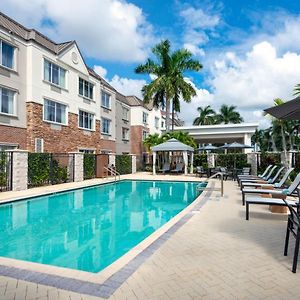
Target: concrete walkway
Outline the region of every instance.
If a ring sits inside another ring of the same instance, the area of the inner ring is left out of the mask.
[[[300,294],[300,267],[297,275],[291,272],[293,241],[290,245],[290,253],[288,257],[283,257],[283,248],[286,226],[286,216],[271,214],[266,207],[258,206],[251,209],[250,221],[245,221],[245,210],[241,203],[241,196],[235,182],[227,181],[225,185],[225,196],[221,198],[218,193],[214,192],[205,205],[197,212],[180,228],[145,262],[123,284],[111,297],[111,299],[252,299],[298,299]],[[0,277],[0,299],[96,299],[98,298],[78,294],[7,277]]]

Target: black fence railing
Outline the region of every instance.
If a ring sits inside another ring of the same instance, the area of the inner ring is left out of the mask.
[[[97,161],[96,158],[96,154],[85,153],[84,156],[84,162],[83,166],[84,174],[84,179],[91,179],[96,177],[96,165]]]
[[[13,157],[12,152],[6,152],[8,151],[4,152],[0,152],[0,192],[8,191],[12,190],[12,161]]]
[[[28,187],[34,187],[46,185],[56,184],[70,182],[74,182],[74,154],[67,154],[45,153],[29,153],[28,158]]]

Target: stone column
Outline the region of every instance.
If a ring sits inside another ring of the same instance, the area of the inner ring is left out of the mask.
[[[135,174],[137,171],[137,164],[136,155],[134,154],[131,155],[132,170],[132,174]]]
[[[208,168],[214,168],[215,166],[215,154],[213,153],[207,153],[207,160]]]
[[[187,151],[183,151],[183,155],[184,165],[184,174],[187,175],[187,171],[188,159]]]
[[[11,166],[11,170],[10,175],[12,176],[11,181],[12,186],[11,187],[12,191],[17,191],[26,190],[28,187],[28,151],[26,150],[21,150],[18,149],[14,150],[9,150],[6,152],[12,152],[12,157],[11,155],[12,163],[9,165]]]
[[[79,182],[84,180],[84,153],[78,152],[70,152],[69,155],[69,170],[74,182]],[[73,159],[74,157],[74,161]]]
[[[190,174],[193,174],[193,166],[194,158],[194,154],[192,151],[191,156],[191,163],[190,170]]]
[[[116,162],[115,164],[116,158],[116,153],[109,153],[108,156],[109,156],[108,158],[108,162],[109,166],[110,166],[114,165],[116,168]]]
[[[257,159],[257,153],[253,152],[251,153],[247,153],[247,163],[251,165],[251,174],[253,175],[257,175],[257,162],[258,164]]]

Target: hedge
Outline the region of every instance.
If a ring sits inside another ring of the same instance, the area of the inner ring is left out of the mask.
[[[266,169],[268,165],[272,164],[273,165],[280,165],[281,163],[281,154],[279,153],[274,153],[262,152],[260,155],[260,163],[258,168],[258,172],[262,172]]]
[[[95,178],[96,166],[96,155],[94,154],[89,153],[85,153],[84,156],[84,167],[83,165],[84,173],[84,179],[88,179]]]
[[[201,166],[205,169],[208,167],[207,158],[207,154],[195,154],[194,157],[194,161],[193,163],[194,167]]]
[[[116,155],[115,162],[116,171],[120,173],[121,175],[124,174],[128,174],[132,173],[132,157],[129,155]]]
[[[249,165],[247,162],[247,154],[241,153],[230,153],[226,154],[217,154],[216,157],[215,164],[216,166],[232,168],[235,166],[236,166],[236,168],[240,169],[244,167],[248,167]]]

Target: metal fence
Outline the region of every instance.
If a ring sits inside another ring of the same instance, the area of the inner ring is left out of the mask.
[[[28,158],[28,187],[33,187],[47,185],[63,183],[70,182],[74,182],[74,154],[67,154],[45,153],[29,153]]]
[[[4,152],[0,152],[0,192],[8,191],[12,190],[12,158],[13,160],[12,152],[6,152],[8,151]]]
[[[83,166],[84,174],[84,179],[91,179],[96,177],[96,173],[97,163],[96,154],[85,153],[84,156],[84,162]]]

